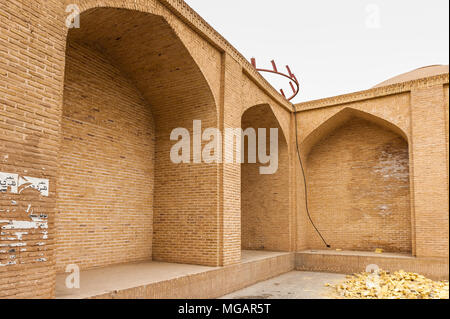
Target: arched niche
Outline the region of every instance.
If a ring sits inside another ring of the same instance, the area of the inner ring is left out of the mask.
[[[266,165],[259,163],[248,163],[248,139],[244,140],[246,143],[242,145],[245,156],[245,161],[241,166],[241,218],[242,250],[251,250],[289,251],[290,247],[289,191],[289,159],[287,142],[277,120],[268,103],[249,108],[242,116],[242,130],[253,128],[257,133],[259,128],[265,128],[267,140],[266,150],[269,150],[269,133],[271,128],[278,128],[278,170],[273,174],[261,174],[260,167]]]
[[[56,262],[58,271],[62,272],[67,264],[75,263],[84,269],[140,260],[156,260],[217,266],[218,258],[210,251],[217,251],[218,204],[217,195],[217,164],[173,164],[170,158],[170,150],[174,143],[170,138],[171,131],[179,127],[188,129],[192,135],[192,120],[201,120],[204,127],[217,127],[217,116],[215,102],[210,88],[201,71],[188,51],[164,18],[157,15],[127,9],[105,8],[94,8],[82,12],[80,28],[70,30],[67,36],[61,147],[59,157],[56,230]]]
[[[305,161],[308,190],[309,208],[312,218],[324,237],[332,247],[345,250],[370,251],[381,248],[388,252],[412,253],[412,234],[410,199],[409,150],[406,134],[396,126],[382,119],[364,112],[347,108],[338,113],[320,126],[305,139],[301,147]],[[309,223],[307,229],[308,234],[307,238],[309,247],[315,249],[323,249],[323,243]]]

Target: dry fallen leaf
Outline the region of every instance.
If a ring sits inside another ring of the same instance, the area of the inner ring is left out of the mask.
[[[334,286],[327,284],[326,286],[332,287],[339,297],[349,299],[449,299],[449,281],[433,281],[415,273],[406,272],[402,270],[392,273],[380,270],[378,274],[366,273],[355,274],[351,276],[347,276],[344,282]]]

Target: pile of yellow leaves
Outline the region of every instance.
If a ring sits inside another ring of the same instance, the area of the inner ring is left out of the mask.
[[[338,298],[353,299],[449,299],[449,281],[433,281],[421,275],[401,270],[392,274],[385,271],[379,271],[378,274],[368,273],[355,274],[347,277],[344,283],[333,286],[327,283],[326,286],[334,288]]]

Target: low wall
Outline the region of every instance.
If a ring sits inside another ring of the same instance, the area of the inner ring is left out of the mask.
[[[449,280],[449,260],[445,258],[420,258],[398,254],[379,254],[360,252],[344,252],[316,251],[305,251],[296,253],[295,260],[296,270],[305,271],[323,272],[349,274],[357,273],[365,271],[368,265],[376,265],[381,269],[392,272],[402,270],[418,273],[434,280]]]
[[[284,273],[294,270],[294,253],[281,253],[278,255],[262,259],[245,261],[239,264],[215,269],[208,271],[181,277],[123,290],[108,293],[91,297],[97,299],[107,299],[111,298],[122,299],[204,299],[217,298],[227,294],[244,288],[251,285],[277,276]]]

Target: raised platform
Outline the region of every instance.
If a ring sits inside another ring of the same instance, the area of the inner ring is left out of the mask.
[[[209,267],[179,264],[156,262],[152,261],[110,266],[102,268],[82,271],[80,275],[80,289],[69,289],[65,287],[66,274],[58,275],[56,283],[56,298],[65,299],[105,298],[162,299],[199,299],[216,298],[287,272],[294,269],[294,253],[287,253],[256,251],[243,251],[241,264],[224,267]]]
[[[368,265],[376,265],[381,269],[389,271],[394,271],[403,270],[418,273],[435,280],[449,280],[449,260],[444,258],[419,258],[408,255],[401,254],[385,253],[379,254],[372,252],[346,251],[324,250],[306,250],[297,253],[295,258],[296,270],[306,271],[351,274],[365,271]]]

